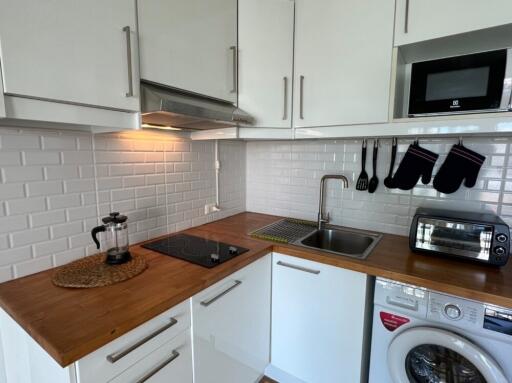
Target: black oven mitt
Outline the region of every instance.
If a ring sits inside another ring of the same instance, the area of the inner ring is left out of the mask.
[[[416,141],[414,144],[410,145],[401,162],[393,178],[392,182],[393,186],[402,190],[409,190],[413,188],[421,177],[423,184],[427,184],[430,182],[434,165],[439,155],[419,146],[419,145]]]
[[[463,181],[466,187],[471,188],[476,184],[479,171],[486,157],[467,148],[460,144],[457,144],[452,147],[445,161],[434,178],[433,185],[436,190],[442,193],[449,194],[458,190]]]

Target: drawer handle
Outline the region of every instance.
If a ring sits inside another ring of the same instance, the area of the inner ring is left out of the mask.
[[[200,304],[205,307],[207,307],[237,287],[242,284],[242,281],[238,280],[235,280],[235,281],[234,285],[233,285],[214,297],[210,299],[205,301],[201,301]]]
[[[171,357],[170,357],[163,362],[145,375],[135,383],[143,383],[150,379],[150,378],[156,374],[161,370],[180,356],[179,352],[175,350],[173,350]]]
[[[135,343],[129,346],[124,349],[114,353],[107,355],[106,359],[111,363],[115,363],[116,362],[136,349],[146,343],[160,334],[173,326],[179,322],[174,318],[170,318],[169,323],[159,328],[152,333]]]
[[[279,262],[278,260],[277,265],[294,269],[305,272],[317,275],[320,274],[320,270],[316,270],[307,268],[304,267],[291,264],[280,261]]]

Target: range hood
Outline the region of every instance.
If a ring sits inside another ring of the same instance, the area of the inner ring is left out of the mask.
[[[236,127],[242,124],[251,124],[253,120],[249,115],[236,107],[231,103],[192,94],[182,92],[169,88],[145,82],[141,82],[141,102],[142,120],[143,126],[147,126],[156,128],[161,127],[171,127],[184,129],[197,130]]]

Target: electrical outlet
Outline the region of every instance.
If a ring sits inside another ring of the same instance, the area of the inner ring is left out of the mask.
[[[219,210],[216,205],[217,204],[211,203],[213,204],[206,204],[204,208],[204,214],[207,215],[213,212],[219,211]]]

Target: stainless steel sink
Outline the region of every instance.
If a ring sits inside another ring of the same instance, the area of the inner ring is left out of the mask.
[[[366,258],[377,244],[382,235],[365,231],[342,228],[328,227],[317,230],[303,238],[294,242],[295,245],[329,252],[334,254],[352,257],[362,259]]]

